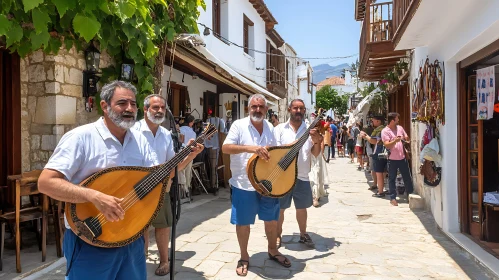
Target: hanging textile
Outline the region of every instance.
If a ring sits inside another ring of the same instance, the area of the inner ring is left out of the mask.
[[[477,120],[483,120],[492,119],[494,111],[495,93],[495,70],[493,66],[477,70],[476,79],[477,104]]]
[[[444,110],[444,74],[439,61],[435,59],[434,63],[430,63],[428,57],[423,65],[420,67],[418,76],[414,81],[412,111],[412,118],[418,121],[427,122],[431,120],[440,120],[443,124],[445,115]]]

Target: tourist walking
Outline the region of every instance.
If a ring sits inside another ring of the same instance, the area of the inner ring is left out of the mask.
[[[393,112],[388,114],[388,125],[382,131],[382,140],[386,148],[390,150],[390,154],[388,160],[389,187],[390,195],[390,203],[394,206],[398,206],[396,198],[396,187],[395,183],[398,170],[401,173],[407,193],[410,194],[413,192],[413,185],[408,163],[405,155],[403,143],[404,142],[408,143],[410,140],[403,127],[399,125],[399,113]]]

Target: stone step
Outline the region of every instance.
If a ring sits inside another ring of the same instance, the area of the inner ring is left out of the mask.
[[[423,209],[425,208],[425,204],[424,200],[420,195],[414,194],[410,194],[409,197],[409,208],[412,209]]]

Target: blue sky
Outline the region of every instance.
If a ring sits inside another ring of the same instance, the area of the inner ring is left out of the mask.
[[[324,63],[328,63],[332,65],[337,65],[343,63],[351,63],[358,59],[360,31],[360,23],[354,20],[354,0],[265,0],[266,5],[278,22],[275,28],[284,40],[294,48],[300,57],[330,57],[345,56],[356,54],[358,55],[352,58],[337,60],[309,60],[313,66]]]

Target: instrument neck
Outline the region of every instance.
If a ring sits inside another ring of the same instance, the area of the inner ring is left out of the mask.
[[[305,143],[308,139],[309,138],[310,130],[314,128],[320,120],[320,118],[316,118],[309,126],[302,135],[299,139],[292,147],[290,151],[283,157],[279,163],[279,164],[283,170],[286,170],[289,166],[293,160],[298,154],[300,150]]]

